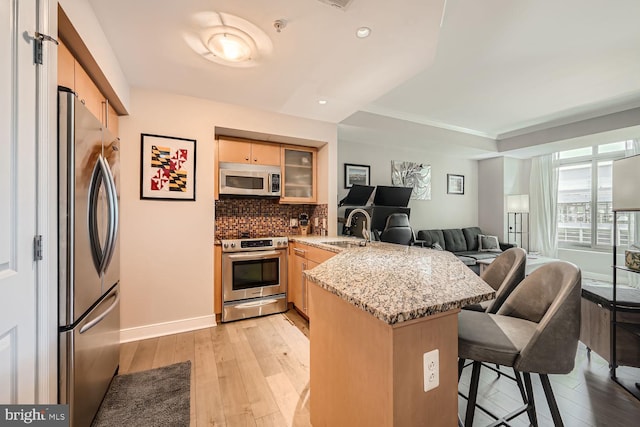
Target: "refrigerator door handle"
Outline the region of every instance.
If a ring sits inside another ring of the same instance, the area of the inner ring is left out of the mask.
[[[96,271],[100,276],[102,273],[102,265],[104,261],[104,252],[101,246],[100,238],[98,228],[98,203],[100,186],[104,180],[103,173],[103,169],[101,164],[102,156],[100,155],[95,164],[92,174],[89,189],[88,221],[90,246],[91,246],[92,257]]]
[[[89,330],[101,322],[104,318],[108,316],[110,312],[114,310],[118,304],[120,300],[120,291],[118,290],[114,301],[108,309],[107,309],[101,314],[97,317],[86,324],[80,329],[79,333],[82,334]]]
[[[117,199],[115,189],[115,184],[108,164],[102,155],[99,156],[93,171],[90,187],[89,204],[89,233],[94,264],[98,273],[103,274],[106,270],[114,251],[118,222],[118,212]],[[108,216],[107,233],[104,246],[103,248],[100,243],[100,237],[98,231],[98,222],[97,217],[99,188],[103,184],[108,202]]]
[[[101,272],[105,273],[111,262],[116,246],[116,242],[119,225],[119,211],[116,186],[114,177],[107,161],[103,157],[103,162],[105,177],[105,187],[107,191],[109,218],[108,237],[107,244],[105,248],[103,267]]]

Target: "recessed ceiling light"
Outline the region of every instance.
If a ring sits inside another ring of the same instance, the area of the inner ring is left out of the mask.
[[[368,37],[371,33],[371,29],[368,27],[363,26],[363,27],[358,28],[356,31],[356,36],[359,38],[364,38]]]
[[[321,105],[323,105],[327,104],[327,100],[323,99],[322,99],[317,102]]]

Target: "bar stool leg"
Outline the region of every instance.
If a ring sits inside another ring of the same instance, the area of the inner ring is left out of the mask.
[[[480,370],[483,363],[476,361],[473,362],[473,367],[470,387],[465,418],[465,427],[472,427],[475,410],[477,394],[479,382]]]
[[[559,411],[551,386],[548,375],[544,374],[539,374],[548,404],[551,412],[555,427],[563,427],[563,422],[560,415]]]
[[[535,410],[535,403],[530,374],[527,372],[523,372],[523,374],[525,385],[527,397],[527,406],[528,404],[527,412],[531,423],[533,427],[538,427],[536,411]]]
[[[528,399],[526,394],[520,373],[514,368],[513,370],[514,374],[522,399],[524,403],[528,403]]]

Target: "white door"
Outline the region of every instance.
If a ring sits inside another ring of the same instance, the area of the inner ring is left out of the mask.
[[[36,68],[33,62],[33,40],[27,34],[33,35],[36,25],[36,0],[0,0],[0,403],[35,403],[36,341],[36,277],[33,256],[33,241],[36,229]]]

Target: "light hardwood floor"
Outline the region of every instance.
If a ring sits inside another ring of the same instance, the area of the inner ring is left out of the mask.
[[[192,364],[191,389],[191,426],[309,426],[309,357],[308,324],[293,310],[283,315],[276,315],[224,324],[212,328],[123,344],[121,351],[120,373],[124,374],[190,360]],[[608,368],[606,362],[594,353],[588,359],[585,347],[581,344],[576,360],[576,367],[571,374],[560,376],[550,376],[565,426],[640,426],[640,403],[608,378]],[[497,379],[493,372],[483,368],[478,402],[500,415],[521,404],[516,384],[505,378]],[[532,375],[540,427],[553,426],[539,379]],[[466,368],[463,374],[460,388],[464,393],[468,388],[471,368]],[[479,410],[474,425],[487,425],[491,420]],[[528,426],[528,421],[525,415],[511,422],[513,426]],[[466,402],[459,398],[459,412],[464,416]]]

